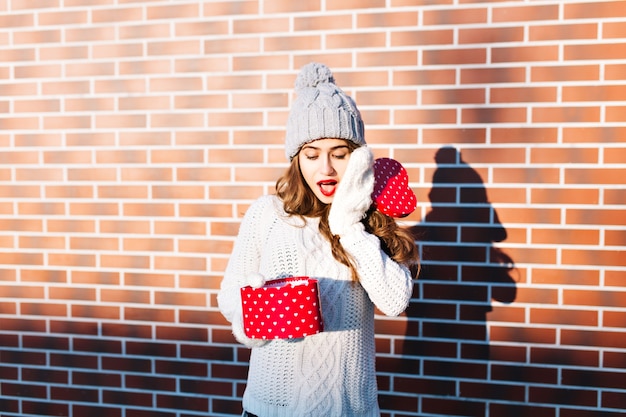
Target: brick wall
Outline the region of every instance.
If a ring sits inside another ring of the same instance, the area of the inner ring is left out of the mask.
[[[41,416],[173,417],[238,415],[249,351],[236,344],[216,305],[216,294],[242,214],[255,197],[272,192],[275,179],[284,169],[283,132],[297,70],[312,59],[329,64],[341,86],[357,99],[367,125],[367,139],[377,156],[391,156],[405,163],[420,202],[418,211],[404,223],[414,231],[423,257],[423,268],[411,306],[403,317],[377,319],[380,400],[384,416],[453,416],[614,417],[626,415],[626,210],[626,1],[336,0],[296,1],[0,0],[0,415]]]

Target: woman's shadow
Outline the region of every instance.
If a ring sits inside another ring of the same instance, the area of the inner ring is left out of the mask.
[[[488,379],[489,343],[487,315],[492,309],[492,300],[504,303],[514,302],[516,295],[513,260],[505,253],[493,245],[506,239],[508,233],[499,221],[496,211],[489,202],[484,184],[478,172],[463,161],[460,152],[453,147],[445,147],[438,150],[435,157],[437,168],[434,173],[430,193],[431,209],[421,223],[411,229],[421,250],[422,266],[414,297],[418,299],[407,310],[407,329],[402,356],[419,360],[420,385],[416,393],[434,398],[445,395],[447,414],[456,402],[463,415],[483,416],[486,405],[483,400]],[[475,398],[472,387],[481,384],[483,392]]]

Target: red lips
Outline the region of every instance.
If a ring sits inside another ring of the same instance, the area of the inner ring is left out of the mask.
[[[335,180],[322,180],[317,183],[321,193],[325,196],[328,197],[333,196],[336,190],[337,181]]]

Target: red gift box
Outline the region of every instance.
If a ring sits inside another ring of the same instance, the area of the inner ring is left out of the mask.
[[[320,308],[318,282],[308,277],[290,277],[268,281],[263,287],[255,288],[249,286],[241,288],[244,331],[247,336],[254,339],[287,339],[300,338],[323,331],[323,322]]]

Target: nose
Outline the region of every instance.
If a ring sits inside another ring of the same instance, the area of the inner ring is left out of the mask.
[[[325,156],[327,157],[322,158],[322,162],[321,173],[328,176],[335,174],[335,169],[333,165],[333,162],[330,155]]]

